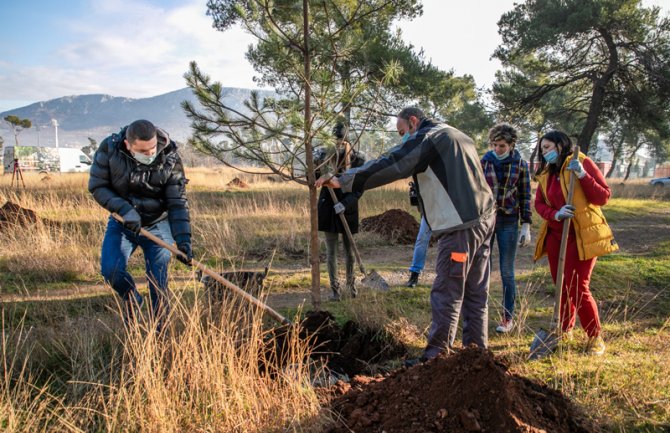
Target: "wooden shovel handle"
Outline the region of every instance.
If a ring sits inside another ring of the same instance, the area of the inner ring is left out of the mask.
[[[563,223],[562,233],[557,272],[555,301],[554,308],[554,312],[552,320],[552,327],[560,333],[561,327],[559,326],[560,322],[560,302],[563,282],[564,280],[564,273],[568,236],[571,222],[571,218],[566,218]],[[572,205],[574,194],[575,181],[577,177],[576,173],[571,171],[566,205]],[[575,149],[572,156],[572,160],[578,160],[580,150],[579,146],[575,144]]]
[[[199,261],[192,259],[192,264],[201,270],[205,274],[209,276],[237,295],[241,297],[251,304],[260,308],[266,312],[270,316],[282,324],[292,324],[289,320],[263,302],[251,295],[223,277],[219,274],[211,270]],[[170,245],[161,239],[144,229],[140,229],[140,234],[151,240],[162,247],[167,249],[174,254],[186,258],[186,255],[173,245]],[[122,223],[124,219],[116,213],[112,213],[113,218]]]
[[[344,228],[350,244],[353,249],[360,270],[364,276],[368,276],[366,272],[359,253],[358,249],[356,245],[345,216],[343,212],[338,215],[339,216]],[[328,191],[329,191],[334,205],[338,204],[339,202],[335,193],[333,189],[327,186]]]

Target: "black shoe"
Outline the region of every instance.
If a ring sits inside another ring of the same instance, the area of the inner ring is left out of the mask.
[[[418,279],[420,274],[412,271],[410,274],[410,277],[406,285],[407,287],[414,288],[418,283]]]
[[[427,361],[427,359],[423,356],[419,358],[408,359],[403,362],[403,364],[406,368],[410,368],[416,365],[421,364]]]
[[[329,300],[332,302],[338,302],[342,299],[341,298],[339,294],[340,293],[334,293],[330,295]]]

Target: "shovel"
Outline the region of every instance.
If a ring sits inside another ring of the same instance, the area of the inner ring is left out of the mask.
[[[219,274],[211,270],[199,261],[192,259],[192,264],[201,270],[205,274],[209,276],[251,304],[263,310],[266,314],[280,323],[286,325],[291,325],[290,321],[269,306],[240,288],[223,277]],[[186,255],[174,246],[168,244],[161,239],[142,228],[139,233],[162,247],[167,249],[174,254],[186,258]],[[116,213],[112,213],[113,217],[123,224],[123,218]]]
[[[345,217],[343,211],[339,216],[355,255],[356,260],[360,270],[364,277],[361,281],[361,284],[371,289],[374,289],[382,291],[388,291],[390,287],[384,278],[374,270],[367,273],[362,262],[360,255]],[[332,188],[328,187],[334,206],[339,203],[336,194]]]
[[[563,223],[562,233],[557,272],[553,316],[548,330],[541,328],[536,334],[530,348],[529,360],[541,359],[553,353],[557,348],[561,338],[560,313],[560,302],[564,277],[565,259],[571,218],[566,218]],[[567,204],[572,204],[574,192],[574,186],[576,175],[573,171],[570,177],[568,192]],[[579,154],[579,146],[576,145],[572,158],[574,160],[578,160]]]

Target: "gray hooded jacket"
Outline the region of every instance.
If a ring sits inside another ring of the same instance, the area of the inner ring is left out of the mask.
[[[459,130],[444,124],[438,124],[431,120],[425,118],[418,127],[417,134],[403,144],[392,149],[387,154],[356,169],[349,170],[339,177],[343,192],[359,192],[378,187],[411,176],[415,178],[422,212],[434,234],[439,235],[476,226],[495,211],[495,203],[491,191],[485,179],[473,140]]]

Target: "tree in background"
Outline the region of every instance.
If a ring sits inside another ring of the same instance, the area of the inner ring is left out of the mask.
[[[18,136],[24,129],[28,129],[32,127],[32,122],[28,119],[21,119],[17,116],[13,115],[7,115],[4,119],[10,126],[13,132],[15,139],[15,145],[19,147]]]
[[[511,93],[499,101],[508,109],[521,113],[532,113],[536,108],[558,92],[563,92],[561,110],[571,112],[579,125],[573,132],[581,149],[586,153],[602,120],[624,112],[624,116],[649,129],[662,130],[670,116],[667,102],[670,96],[670,21],[666,18],[659,18],[659,8],[643,8],[638,0],[528,0],[502,16],[498,24],[503,43],[496,50],[494,56],[501,60],[505,68],[503,80]]]
[[[569,88],[556,89],[531,106],[519,106],[518,101],[523,100],[525,90],[537,82],[546,82],[548,78],[545,72],[546,66],[537,65],[538,60],[529,55],[518,61],[514,69],[508,68],[496,72],[496,80],[493,85],[491,93],[498,117],[502,120],[510,122],[517,126],[521,132],[517,146],[520,151],[531,151],[529,161],[534,161],[537,151],[538,138],[548,129],[556,129],[561,130],[572,136],[576,136],[579,132],[581,115],[587,108],[584,104],[576,106],[575,95],[571,94]]]
[[[309,1],[303,0],[302,4],[292,1],[247,0],[243,1],[221,1],[209,0],[208,9],[217,29],[224,30],[238,22],[257,39],[258,43],[250,48],[247,56],[261,76],[260,83],[276,87],[276,96],[262,98],[254,91],[241,111],[226,105],[221,98],[222,84],[213,81],[193,63],[185,77],[203,109],[184,101],[183,106],[192,123],[193,135],[190,142],[198,149],[241,171],[275,175],[308,186],[310,207],[310,259],[312,278],[312,305],[318,309],[320,304],[319,269],[315,167],[312,159],[314,142],[335,146],[331,131],[337,121],[356,122],[360,125],[355,142],[380,111],[374,104],[381,100],[382,89],[398,78],[401,69],[397,62],[389,61],[369,74],[356,60],[369,41],[362,37],[370,31],[368,21],[389,25],[393,17],[414,16],[416,1],[386,0],[373,0],[354,2],[343,0]],[[253,167],[244,168],[230,162],[229,154]],[[385,26],[376,30],[383,33]]]

